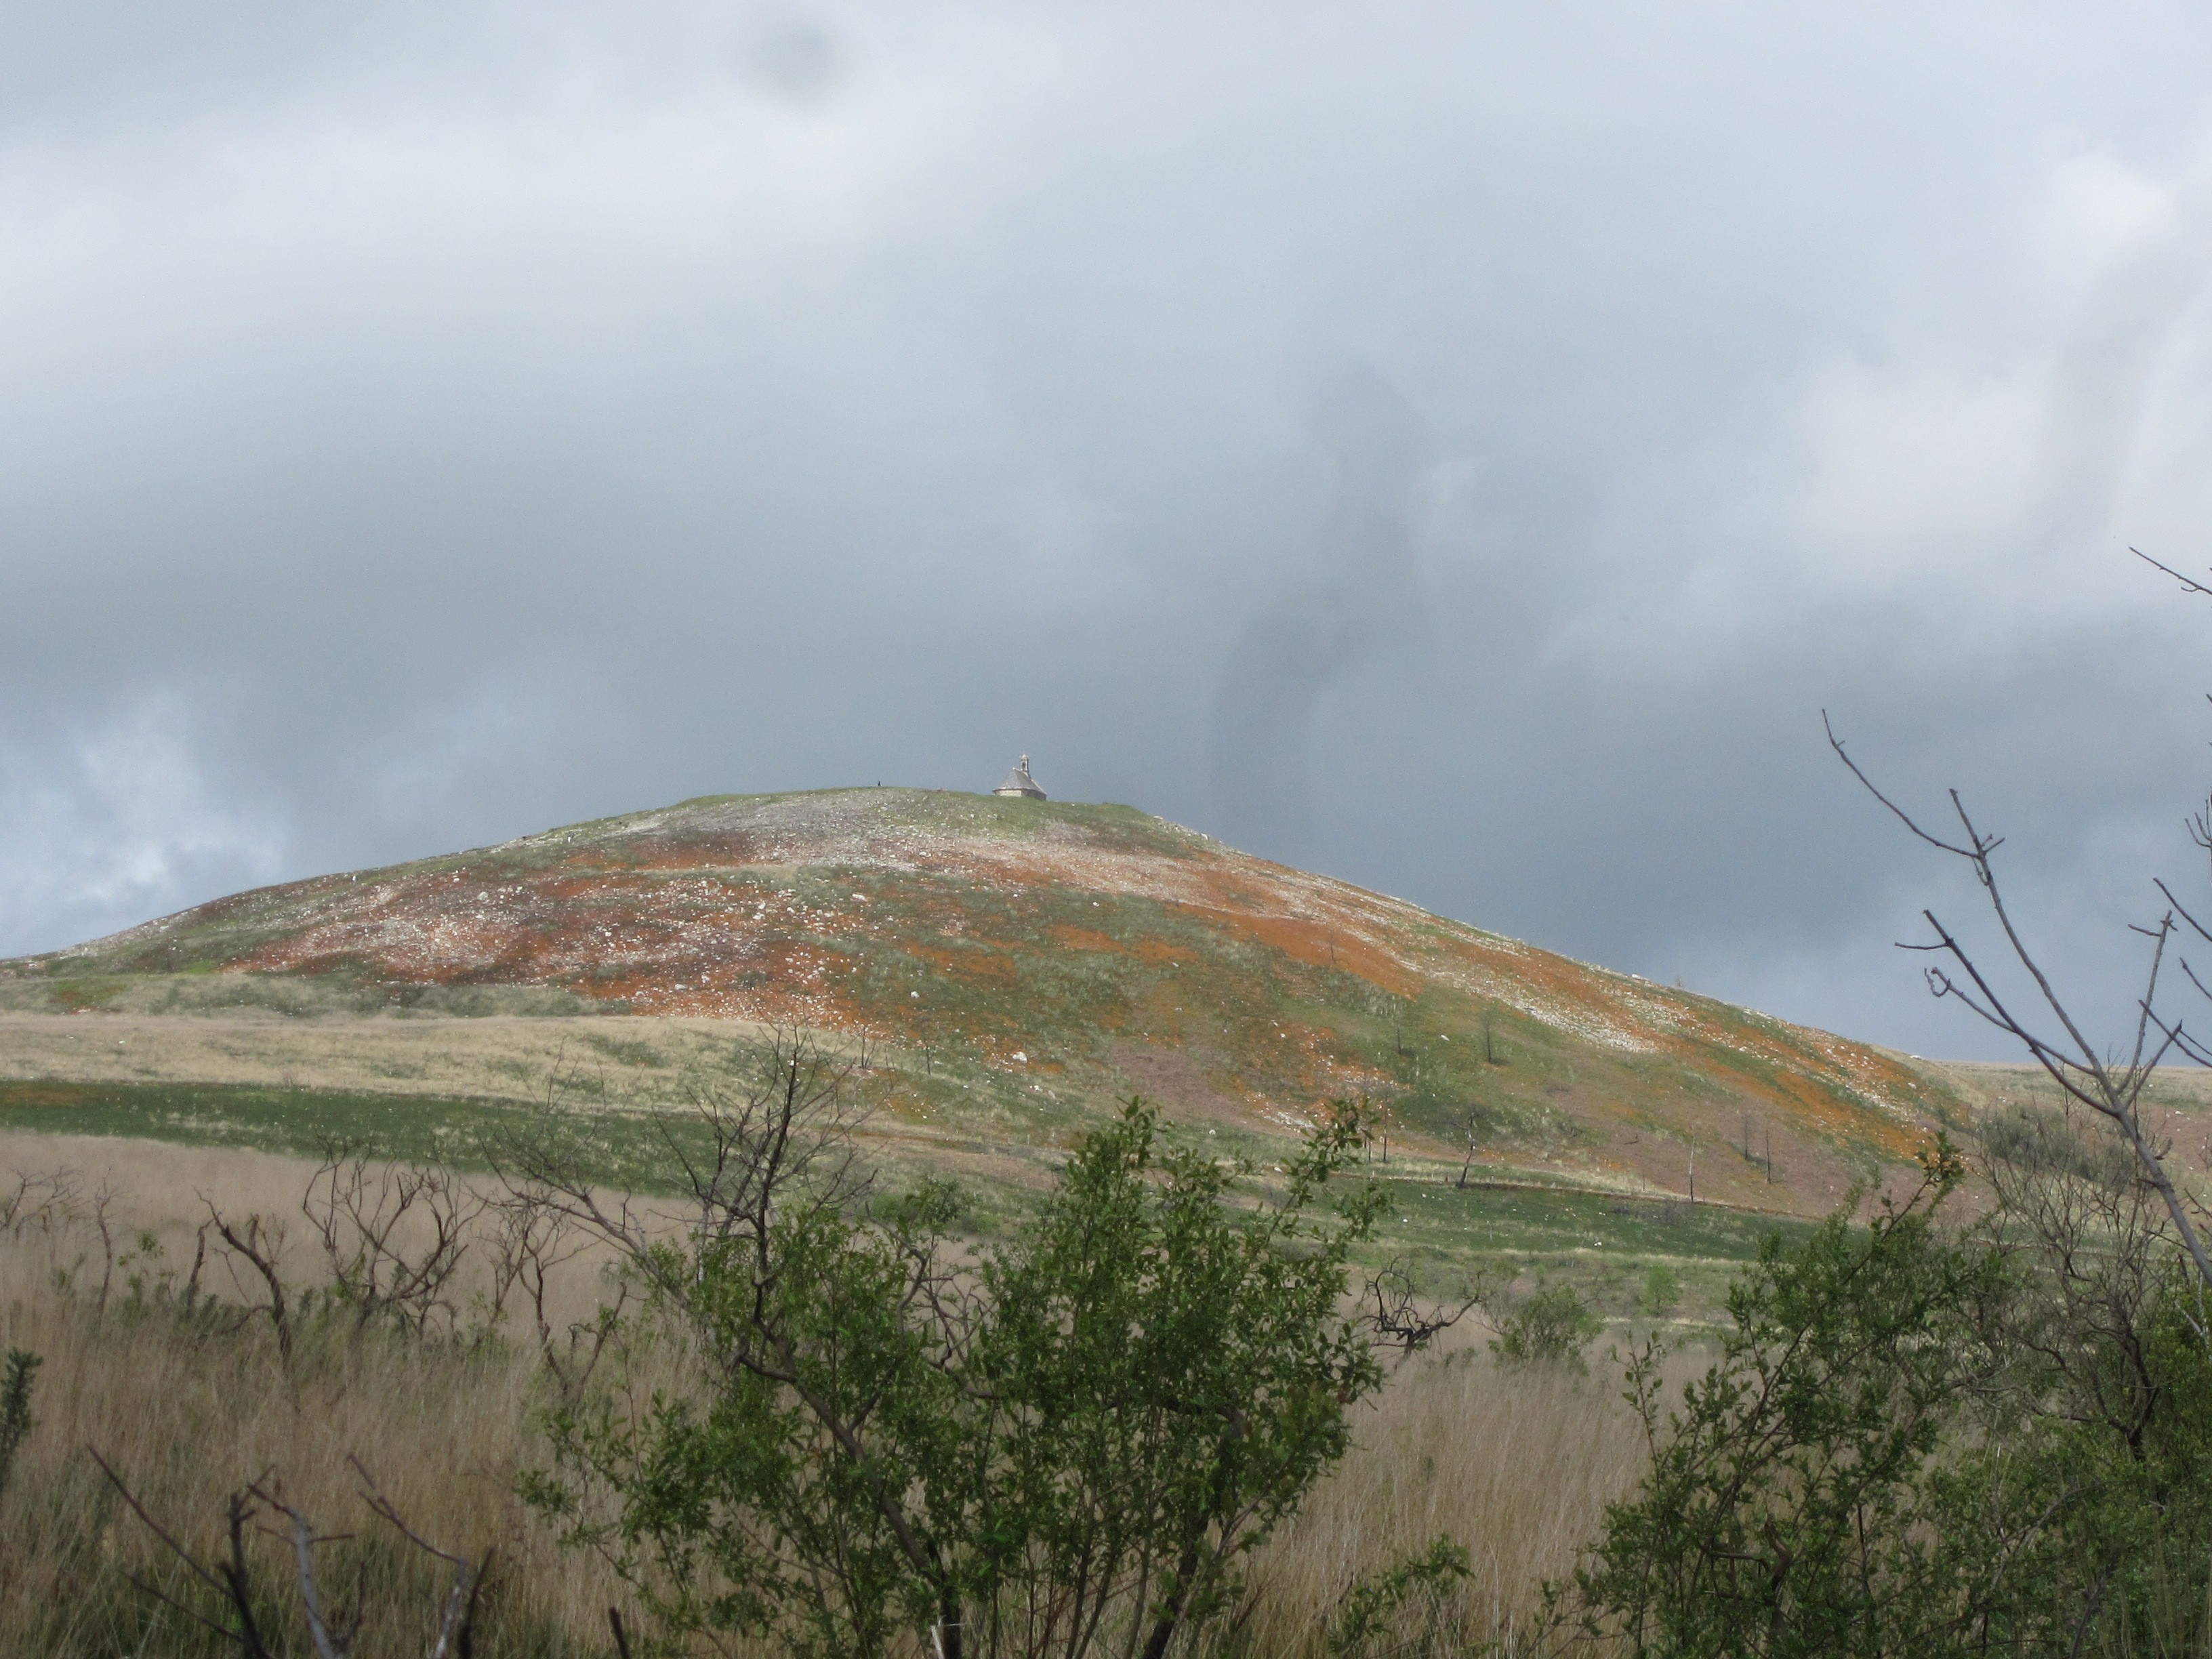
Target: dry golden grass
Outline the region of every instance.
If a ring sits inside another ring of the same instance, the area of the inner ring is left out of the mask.
[[[1316,1651],[1347,1588],[1358,1577],[1420,1553],[1431,1539],[1444,1536],[1468,1549],[1473,1576],[1437,1609],[1440,1625],[1466,1648],[1525,1633],[1540,1605],[1542,1580],[1566,1577],[1579,1547],[1595,1534],[1606,1504],[1625,1494],[1645,1466],[1641,1430],[1602,1365],[1583,1376],[1558,1367],[1502,1371],[1473,1347],[1410,1361],[1354,1423],[1358,1446],[1258,1560],[1253,1577],[1260,1597],[1251,1623],[1255,1654]]]
[[[0,1010],[0,1078],[58,1081],[223,1085],[530,1102],[543,1099],[555,1072],[601,1066],[622,1073],[633,1090],[647,1093],[656,1073],[725,1060],[734,1047],[757,1040],[761,1028],[744,1022],[604,1016],[580,1018],[315,1012],[298,1018],[264,1009],[187,1013],[125,1012],[70,1014]]]
[[[136,1574],[182,1595],[188,1587],[173,1557],[115,1499],[85,1450],[97,1446],[153,1512],[204,1557],[217,1554],[226,1495],[265,1471],[327,1530],[357,1534],[329,1552],[333,1589],[363,1573],[372,1633],[361,1655],[421,1655],[442,1582],[436,1570],[366,1514],[348,1457],[358,1455],[417,1531],[452,1549],[497,1551],[480,1655],[611,1656],[605,1609],[628,1599],[598,1561],[564,1549],[514,1494],[516,1475],[542,1455],[532,1414],[545,1398],[540,1370],[526,1342],[462,1348],[333,1334],[306,1346],[288,1382],[265,1322],[217,1335],[149,1306],[127,1284],[148,1262],[119,1268],[103,1311],[94,1294],[104,1262],[95,1236],[82,1224],[0,1241],[0,1345],[40,1354],[33,1430],[0,1507],[0,1651],[64,1657],[220,1652],[128,1582]],[[1318,1654],[1346,1586],[1445,1535],[1468,1548],[1474,1576],[1440,1609],[1455,1652],[1526,1626],[1544,1577],[1558,1577],[1640,1466],[1638,1431],[1608,1382],[1553,1373],[1501,1373],[1474,1346],[1406,1364],[1355,1423],[1358,1448],[1254,1564],[1258,1604],[1244,1631],[1246,1654]],[[158,1268],[185,1269],[205,1195],[229,1212],[296,1213],[311,1165],[284,1158],[119,1141],[0,1136],[0,1170],[75,1167],[85,1185],[109,1184],[118,1239],[143,1227],[165,1244]],[[258,1540],[256,1567],[280,1606],[294,1599],[276,1540]],[[296,1228],[291,1271],[310,1273]],[[74,1270],[77,1291],[64,1292],[54,1275]]]
[[[96,1446],[155,1515],[206,1557],[217,1556],[225,1495],[267,1470],[290,1498],[331,1532],[360,1531],[364,1542],[336,1553],[328,1571],[335,1589],[348,1588],[349,1560],[367,1572],[377,1639],[363,1653],[422,1653],[436,1601],[436,1574],[367,1516],[347,1456],[357,1454],[418,1532],[459,1552],[498,1548],[496,1624],[506,1651],[596,1653],[611,1588],[592,1562],[563,1556],[510,1493],[515,1472],[526,1458],[535,1367],[509,1352],[471,1360],[377,1341],[316,1347],[304,1353],[289,1388],[265,1330],[198,1344],[167,1318],[134,1318],[115,1304],[99,1319],[85,1300],[64,1301],[41,1282],[40,1263],[8,1262],[4,1340],[44,1357],[34,1397],[36,1422],[0,1511],[11,1547],[0,1564],[0,1625],[11,1632],[9,1651],[61,1656],[203,1651],[203,1646],[126,1580],[135,1572],[184,1594],[185,1577],[147,1530],[125,1512],[85,1452]],[[286,1589],[283,1559],[264,1541],[256,1553],[271,1589]]]

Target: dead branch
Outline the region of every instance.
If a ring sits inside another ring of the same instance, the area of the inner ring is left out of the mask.
[[[603,1143],[559,1109],[549,1111],[534,1129],[486,1149],[507,1197],[525,1200],[543,1218],[558,1216],[585,1237],[611,1247],[648,1289],[681,1303],[688,1287],[654,1246],[655,1239],[675,1229],[701,1245],[742,1239],[762,1249],[783,1206],[797,1202],[814,1210],[843,1208],[862,1199],[870,1183],[852,1141],[865,1116],[852,1099],[860,1067],[852,1058],[830,1052],[802,1030],[777,1028],[762,1048],[725,1072],[688,1073],[681,1085],[687,1110],[656,1115],[655,1132],[688,1201],[683,1215],[657,1212],[604,1188],[595,1173],[611,1161]]]
[[[280,1263],[285,1237],[282,1223],[268,1223],[259,1213],[249,1214],[240,1227],[228,1221],[203,1194],[200,1198],[208,1209],[210,1222],[226,1247],[225,1265],[242,1307],[240,1323],[257,1313],[266,1313],[276,1330],[282,1360],[289,1369],[294,1352],[294,1332]],[[236,1265],[242,1259],[260,1280],[261,1292],[258,1297],[245,1287]]]
[[[288,1541],[293,1554],[295,1577],[312,1639],[320,1659],[345,1659],[365,1622],[365,1606],[358,1595],[350,1619],[335,1620],[325,1608],[316,1572],[313,1552],[319,1546],[349,1535],[319,1535],[302,1510],[283,1500],[278,1490],[265,1478],[246,1489],[249,1494],[289,1523],[280,1534],[275,1528],[263,1529]]]
[[[49,1236],[76,1219],[82,1211],[78,1198],[81,1179],[77,1172],[64,1167],[44,1176],[14,1170],[14,1188],[0,1198],[0,1231],[15,1239],[34,1228],[41,1233]]]
[[[212,1565],[199,1559],[156,1519],[96,1449],[87,1449],[123,1502],[161,1545],[215,1597],[222,1612],[215,1618],[136,1575],[129,1583],[232,1644],[247,1659],[277,1659],[257,1620],[246,1540],[249,1528],[275,1538],[288,1547],[310,1638],[319,1659],[351,1659],[366,1623],[366,1602],[357,1582],[350,1610],[341,1613],[327,1604],[320,1585],[316,1551],[353,1535],[320,1534],[306,1513],[286,1499],[279,1485],[266,1474],[231,1494],[226,1504],[228,1557]],[[452,1566],[453,1577],[425,1659],[465,1659],[473,1650],[475,1622],[491,1558],[489,1549],[477,1560],[444,1550],[415,1531],[356,1457],[348,1459],[364,1483],[361,1496],[366,1507],[418,1550]],[[264,1516],[281,1521],[281,1526],[263,1524]]]
[[[2169,1021],[2156,1011],[2160,979],[2176,923],[2172,909],[2153,928],[2136,928],[2153,941],[2145,986],[2136,1000],[2137,1017],[2131,1047],[2124,1060],[2107,1059],[2089,1042],[2018,928],[2007,905],[1991,860],[2002,839],[1984,834],[1973,823],[1956,790],[1948,793],[1964,840],[1954,842],[1931,833],[1877,787],[1850,755],[1823,711],[1823,721],[1831,747],[1859,782],[1920,841],[1969,865],[1984,891],[2014,958],[2030,977],[2060,1036],[2046,1037],[2012,1010],[1955,936],[1929,911],[1922,912],[1934,935],[1934,942],[1902,947],[1946,957],[1953,966],[1926,969],[1926,981],[1936,997],[1955,999],[1979,1018],[2021,1043],[2065,1095],[2116,1127],[2152,1188],[2158,1194],[2204,1286],[2212,1287],[2212,1260],[2160,1152],[2142,1127],[2141,1102],[2159,1066],[2174,1051],[2191,1055],[2195,1045],[2178,1021]]]
[[[188,1319],[198,1310],[201,1277],[206,1257],[208,1224],[203,1224],[196,1231],[195,1254],[191,1267],[181,1296],[181,1310]]]
[[[2137,557],[2177,581],[2185,592],[2201,595],[2212,595],[2212,588],[2181,574],[2132,546],[2128,550]]]
[[[273,1659],[253,1616],[253,1599],[245,1546],[245,1530],[256,1514],[246,1490],[232,1493],[226,1506],[230,1558],[215,1568],[204,1565],[154,1518],[96,1448],[86,1449],[125,1504],[157,1540],[228,1607],[237,1620],[236,1627],[214,1620],[163,1590],[132,1575],[128,1580],[137,1588],[225,1639],[234,1642],[249,1659]]]
[[[419,1550],[451,1565],[453,1576],[428,1659],[448,1659],[448,1655],[468,1653],[476,1611],[492,1554],[489,1548],[478,1562],[438,1547],[416,1532],[384,1494],[358,1456],[349,1455],[349,1462],[364,1483],[363,1498],[372,1512],[392,1526]]]
[[[483,1328],[487,1334],[503,1324],[510,1301],[519,1293],[525,1302],[544,1363],[565,1399],[580,1397],[617,1328],[633,1288],[628,1278],[617,1276],[615,1302],[600,1307],[592,1319],[572,1322],[557,1333],[550,1307],[556,1273],[592,1249],[599,1238],[549,1188],[517,1176],[488,1201],[495,1219],[488,1246],[491,1260],[491,1287],[484,1297]]]
[[[1471,1100],[1467,1105],[1462,1126],[1465,1143],[1465,1155],[1455,1183],[1455,1189],[1464,1191],[1468,1188],[1472,1164],[1480,1149],[1480,1107]]]
[[[95,1309],[95,1318],[103,1316],[110,1294],[116,1259],[111,1214],[115,1195],[108,1182],[103,1179],[93,1191],[88,1211],[89,1218],[101,1246],[103,1259],[103,1272]]]
[[[389,1320],[410,1334],[428,1335],[434,1323],[458,1329],[460,1313],[448,1291],[466,1250],[468,1231],[488,1202],[450,1170],[438,1166],[385,1164],[376,1160],[374,1146],[364,1140],[326,1141],[324,1158],[301,1200],[301,1209],[322,1248],[331,1274],[333,1295],[353,1310],[356,1332],[380,1320]],[[425,1230],[427,1240],[412,1243],[410,1235]]]
[[[1486,1290],[1480,1285],[1447,1313],[1448,1304],[1423,1304],[1418,1300],[1412,1279],[1406,1270],[1403,1258],[1395,1259],[1367,1280],[1361,1295],[1361,1319],[1376,1346],[1400,1348],[1400,1364],[1456,1324],[1485,1298]]]

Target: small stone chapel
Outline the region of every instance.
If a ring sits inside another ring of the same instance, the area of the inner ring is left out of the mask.
[[[993,793],[996,796],[1034,799],[1039,800],[1047,799],[1045,793],[1036,783],[1030,773],[1029,757],[1025,754],[1021,756],[1004,781]]]

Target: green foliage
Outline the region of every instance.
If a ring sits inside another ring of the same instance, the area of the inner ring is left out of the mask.
[[[1361,1578],[1346,1592],[1328,1632],[1328,1652],[1337,1659],[1346,1659],[1369,1651],[1374,1641],[1394,1630],[1408,1602],[1426,1600],[1431,1607],[1455,1584],[1471,1576],[1468,1550],[1440,1535],[1423,1554],[1403,1560],[1380,1574]],[[1394,1652],[1431,1652],[1435,1632],[1432,1626],[1415,1649],[1401,1644]]]
[[[29,1407],[35,1372],[41,1362],[40,1356],[22,1349],[10,1349],[0,1373],[0,1491],[4,1491],[10,1479],[15,1457],[33,1425]]]
[[[1954,1237],[1936,1230],[1936,1213],[1963,1172],[1948,1143],[1929,1158],[1922,1188],[1904,1204],[1883,1203],[1865,1228],[1840,1213],[1800,1246],[1776,1243],[1731,1290],[1720,1358],[1663,1409],[1656,1344],[1634,1356],[1626,1380],[1651,1444],[1651,1469],[1636,1494],[1609,1510],[1604,1534],[1576,1576],[1571,1595],[1583,1633],[1612,1638],[1631,1655],[1941,1659],[1969,1654],[2202,1653],[2207,1636],[2207,1539],[2212,1539],[2212,1371],[2201,1290],[2132,1174],[2040,1130],[1991,1167],[1999,1205],[1988,1218]]]
[[[1585,1351],[1602,1328],[1602,1323],[1571,1285],[1557,1285],[1540,1288],[1513,1307],[1496,1327],[1498,1336],[1488,1346],[1501,1364],[1514,1366],[1539,1364],[1566,1366],[1577,1370],[1586,1370]]]
[[[686,1237],[642,1244],[635,1261],[703,1359],[695,1390],[633,1408],[617,1395],[563,1407],[550,1421],[558,1464],[532,1480],[525,1494],[616,1562],[670,1637],[771,1635],[799,1655],[875,1656],[918,1631],[946,1656],[1081,1654],[1107,1629],[1152,1659],[1228,1607],[1242,1562],[1348,1447],[1346,1408],[1380,1386],[1381,1372],[1361,1328],[1340,1312],[1351,1249],[1370,1235],[1383,1198],[1371,1187],[1322,1209],[1323,1188],[1360,1155],[1364,1130],[1356,1112],[1341,1109],[1286,1169],[1282,1194],[1252,1209],[1237,1200],[1231,1169],[1163,1141],[1154,1110],[1134,1101],[1071,1157],[1041,1218],[1009,1241],[959,1253],[960,1199],[941,1186],[871,1204],[834,1159],[801,1179],[769,1166],[804,1134],[774,1113],[728,1137],[740,1192]]]
[[[1152,1653],[1184,1621],[1205,1622],[1221,1608],[1240,1558],[1263,1540],[1350,1443],[1344,1408],[1378,1387],[1382,1376],[1362,1330],[1339,1315],[1351,1247],[1369,1235],[1383,1200],[1375,1189],[1355,1194],[1326,1220],[1310,1214],[1322,1186],[1359,1150],[1359,1121],[1348,1109],[1309,1140],[1280,1199],[1248,1216],[1231,1206],[1230,1170],[1191,1151],[1161,1149],[1153,1110],[1133,1103],[1118,1122],[1089,1137],[1069,1164],[1042,1224],[987,1267],[990,1319],[978,1367],[1003,1403],[1004,1455],[991,1473],[993,1525],[980,1591],[996,1606],[1007,1589],[1067,1599],[1069,1632],[1109,1616],[1133,1587],[1151,1580]],[[1018,1652],[1058,1647],[1058,1620],[1030,1617]]]
[[[1646,1274],[1640,1298],[1643,1311],[1654,1317],[1665,1317],[1672,1314],[1680,1303],[1681,1290],[1679,1275],[1670,1265],[1654,1264]]]
[[[2011,1574],[2035,1595],[1992,1611],[1991,1626],[2032,1647],[2179,1656],[2198,1659],[2212,1639],[2207,1547],[2212,1537],[2212,1357],[2203,1335],[2204,1295],[2186,1261],[2170,1249],[2152,1253],[2137,1296],[2114,1295],[2114,1264],[2126,1261],[2127,1240],[2106,1237],[2090,1270],[2104,1292],[2088,1317],[2054,1317],[2054,1289],[2067,1264],[2039,1263],[1995,1326],[2022,1384],[2008,1393],[2004,1416],[1970,1440],[1936,1483],[1962,1553],[2016,1536]]]
[[[1652,1444],[1652,1468],[1638,1493],[1609,1510],[1605,1535],[1575,1584],[1587,1628],[1619,1638],[1637,1656],[1927,1656],[1969,1650],[2008,1587],[2004,1569],[2022,1540],[2004,1529],[1956,1525],[1958,1490],[1936,1478],[1947,1431],[1989,1367],[1972,1316],[2001,1288],[2003,1264],[1994,1252],[1946,1243],[1931,1227],[1933,1214],[1962,1176],[1948,1144],[1930,1159],[1923,1188],[1902,1206],[1885,1202],[1863,1230],[1840,1213],[1796,1249],[1775,1243],[1731,1290],[1720,1357],[1662,1422],[1658,1346],[1648,1343],[1630,1364],[1629,1393]]]
[[[526,1497],[572,1519],[571,1536],[605,1547],[628,1577],[648,1589],[659,1622],[668,1632],[781,1632],[795,1654],[878,1654],[896,1630],[933,1619],[939,1592],[957,1587],[941,1567],[930,1583],[928,1562],[945,1563],[945,1540],[963,1533],[974,1482],[965,1463],[977,1413],[945,1364],[950,1355],[908,1302],[908,1253],[930,1248],[925,1231],[944,1204],[934,1194],[878,1218],[859,1215],[835,1202],[796,1203],[751,1237],[738,1233],[653,1245],[656,1287],[693,1331],[708,1365],[700,1399],[654,1397],[641,1415],[627,1415],[612,1399],[561,1408],[550,1423],[568,1480],[542,1475],[526,1486]],[[595,1483],[616,1500],[611,1520],[586,1519],[577,1501]]]

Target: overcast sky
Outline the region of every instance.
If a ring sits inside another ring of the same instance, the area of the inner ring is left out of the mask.
[[[1925,903],[1967,920],[1974,894],[1862,794],[1824,746],[1823,707],[1884,783],[1931,811],[1953,784],[1998,829],[2030,932],[2101,1018],[2122,1016],[2153,873],[2209,890],[2182,820],[2212,786],[2212,612],[2126,552],[2203,572],[2212,540],[2212,17],[2186,5],[1157,4],[206,3],[0,5],[0,952],[52,948],[251,884],[440,852],[698,794],[886,781],[988,788],[1020,750],[1055,798],[1119,800],[1557,950],[1925,1054],[2002,1054],[1893,949]]]

